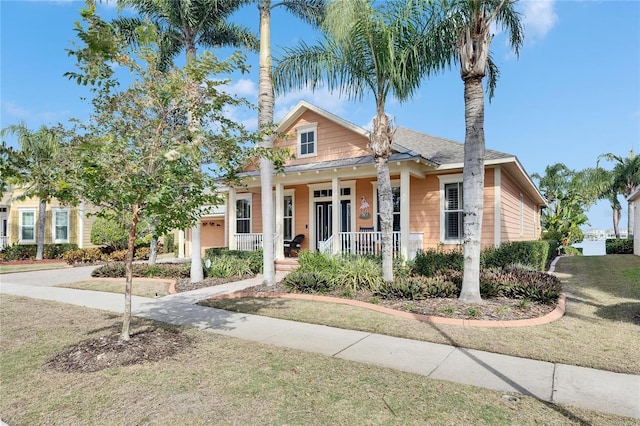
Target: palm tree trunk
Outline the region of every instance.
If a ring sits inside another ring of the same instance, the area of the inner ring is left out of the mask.
[[[381,229],[382,253],[383,280],[387,282],[393,281],[393,240],[392,236],[393,228],[393,205],[390,176],[389,172],[388,161],[391,151],[392,135],[388,117],[384,111],[383,107],[379,105],[376,117],[373,124],[373,133],[371,134],[369,146],[372,152],[374,159],[377,173],[378,191],[379,209]]]
[[[616,238],[620,238],[619,224],[621,216],[621,210],[617,208],[613,208],[613,222],[614,234]]]
[[[267,149],[273,148],[274,142],[274,136],[268,131],[272,125],[273,121],[274,98],[271,71],[270,33],[270,0],[261,0],[259,5],[260,15],[260,41],[259,74],[258,117],[259,130],[263,132],[261,146]],[[264,283],[269,286],[275,285],[274,244],[274,220],[273,215],[274,211],[273,200],[273,164],[271,159],[262,157],[259,162],[261,183],[261,196],[263,236],[263,269]]]
[[[37,247],[36,260],[42,260],[44,257],[44,246],[46,223],[46,200],[41,198],[39,204],[38,222],[37,243]],[[55,234],[55,224],[53,227]],[[56,220],[55,219],[52,215],[52,220]],[[55,235],[53,237],[55,240]]]
[[[466,132],[465,137],[463,179],[463,220],[464,240],[463,244],[464,266],[462,287],[459,300],[468,303],[476,303],[481,301],[479,277],[480,271],[481,236],[482,228],[484,176],[484,153],[485,149],[484,130],[484,94],[482,84],[482,77],[464,79],[465,117]]]
[[[125,261],[126,274],[125,297],[125,304],[122,329],[120,339],[127,342],[130,338],[130,324],[132,315],[132,311],[131,307],[132,303],[132,283],[133,275],[132,268],[135,244],[137,226],[139,219],[139,205],[135,204],[133,207],[133,214],[131,226],[129,231],[128,248],[127,255]]]
[[[199,220],[197,224],[191,227],[191,257],[190,280],[191,283],[196,283],[204,280],[204,276],[202,264],[201,249],[201,221]],[[193,64],[196,59],[196,49],[194,44],[188,44],[186,47],[186,57],[187,65]],[[189,124],[193,127],[199,126],[199,123],[194,119],[193,115],[189,110],[188,115]],[[197,91],[197,87],[191,87],[190,90]],[[191,98],[196,100],[196,95]]]

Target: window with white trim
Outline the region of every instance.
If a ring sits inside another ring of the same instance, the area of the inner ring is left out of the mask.
[[[463,235],[463,185],[461,181],[457,183],[453,183],[445,184],[444,188],[445,202],[444,212],[445,234],[445,240],[457,240],[462,239]]]
[[[461,244],[464,236],[463,225],[463,175],[461,174],[454,174],[438,176],[440,187],[440,242],[447,244]]]
[[[236,214],[237,226],[236,231],[238,234],[245,233],[251,233],[251,194],[243,197],[239,196],[236,202]]]
[[[69,243],[69,209],[52,209],[53,227],[53,232],[52,232],[54,243]]]
[[[317,125],[315,124],[303,126],[297,128],[297,152],[299,158],[307,157],[316,156],[317,152]]]
[[[400,231],[400,186],[392,186],[391,190],[392,194],[392,218],[393,216],[392,225],[392,231],[396,232]],[[377,228],[380,232],[381,229],[380,214],[378,207],[377,218]],[[377,206],[380,206],[378,191],[376,191],[377,201]]]
[[[289,241],[293,239],[293,228],[294,208],[293,195],[285,195],[284,198],[284,227],[283,225],[284,240]]]
[[[24,243],[31,243],[35,242],[35,237],[36,233],[35,229],[36,215],[36,209],[19,209],[19,242]]]

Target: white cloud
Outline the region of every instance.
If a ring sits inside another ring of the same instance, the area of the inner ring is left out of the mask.
[[[299,101],[304,100],[310,103],[337,115],[343,114],[348,101],[340,96],[338,92],[329,92],[325,87],[321,87],[313,91],[309,88],[289,92],[284,95],[280,96],[276,99],[276,108],[274,112],[274,119],[276,122],[281,120]]]
[[[523,18],[522,18],[525,30],[525,39],[529,39],[535,41],[544,38],[549,31],[553,28],[558,21],[558,17],[555,11],[555,0],[526,0],[521,3],[523,8],[522,12]]]
[[[257,97],[257,87],[254,81],[249,79],[240,79],[231,84],[225,86],[223,90],[227,91],[226,92],[235,96],[246,97]]]
[[[64,121],[69,115],[69,110],[47,111],[34,111],[24,107],[11,100],[2,100],[2,106],[3,118],[2,122],[3,126],[10,124],[16,124],[20,121],[24,121],[28,126],[34,123],[38,126],[45,125],[54,125],[61,121]],[[5,123],[5,121],[9,121],[10,119],[11,123]]]

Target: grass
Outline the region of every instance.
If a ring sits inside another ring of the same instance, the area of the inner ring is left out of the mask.
[[[40,270],[57,269],[64,268],[68,266],[65,262],[48,262],[44,263],[30,263],[11,265],[6,265],[0,264],[0,274],[12,273],[17,272],[24,272]]]
[[[637,360],[637,355],[640,351],[640,341],[637,337],[640,323],[640,282],[637,278],[640,270],[640,257],[631,255],[611,255],[587,257],[578,256],[561,258],[555,270],[562,280],[564,290],[567,294],[567,311],[564,317],[554,322],[536,327],[512,328],[477,328],[431,324],[414,320],[398,318],[360,308],[319,302],[278,299],[248,299],[208,300],[208,305],[224,309],[390,335],[445,344],[552,362],[562,363],[631,374],[640,374],[640,364]]]
[[[75,289],[99,291],[124,294],[125,288],[125,279],[116,281],[98,280],[83,281],[79,282],[62,285],[60,287],[72,288]],[[168,295],[169,283],[163,282],[146,281],[143,279],[134,279],[132,287],[132,295],[151,298],[156,297],[162,297]]]
[[[3,295],[0,310],[2,329],[0,336],[0,379],[2,386],[0,417],[9,424],[57,424],[74,425],[97,424],[121,425],[142,424],[173,425],[245,424],[268,425],[274,424],[345,425],[361,424],[380,425],[557,424],[631,425],[633,420],[577,408],[553,405],[520,395],[518,403],[507,401],[501,393],[320,355],[250,342],[193,329],[184,330],[195,342],[188,350],[164,361],[110,369],[92,373],[60,373],[42,369],[42,363],[64,347],[85,339],[115,333],[120,329],[120,317],[97,310],[45,301]],[[145,327],[151,321],[135,320],[132,324],[135,330]]]

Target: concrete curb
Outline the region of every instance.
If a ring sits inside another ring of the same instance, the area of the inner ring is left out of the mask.
[[[474,320],[450,318],[417,314],[400,311],[369,303],[355,300],[325,296],[291,293],[259,292],[236,292],[236,293],[211,296],[209,299],[220,299],[257,298],[280,298],[315,301],[348,305],[367,309],[398,317],[417,320],[436,324],[461,326],[466,327],[520,327],[535,326],[549,323],[562,317],[565,312],[565,306],[566,296],[563,292],[558,300],[558,304],[553,311],[541,317],[536,318],[506,321],[494,320]]]

